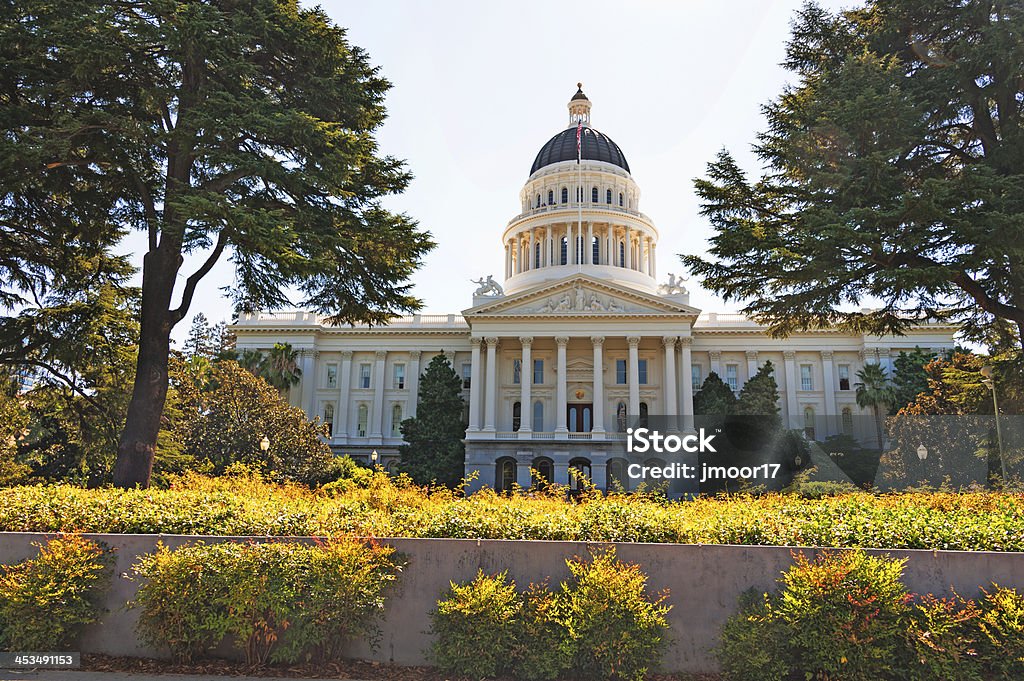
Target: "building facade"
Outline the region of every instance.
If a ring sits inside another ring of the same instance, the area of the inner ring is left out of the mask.
[[[591,104],[580,88],[569,102],[569,125],[540,148],[520,195],[521,211],[501,233],[505,267],[503,286],[490,277],[480,279],[470,307],[459,314],[403,316],[382,327],[334,327],[308,311],[242,316],[234,327],[238,348],[266,350],[282,341],[299,351],[302,381],[289,392],[291,402],[329,424],[331,448],[367,460],[375,450],[386,467],[396,464],[401,420],[415,415],[418,379],[429,358],[442,352],[462,378],[466,405],[466,473],[476,472],[474,486],[530,486],[532,469],[556,483],[571,484],[573,467],[602,489],[615,482],[629,489],[622,433],[629,416],[673,415],[680,430],[693,429],[693,396],[711,371],[717,374],[737,393],[767,360],[774,364],[783,422],[817,440],[844,433],[871,442],[855,398],[856,373],[868,362],[879,363],[891,373],[894,355],[918,347],[940,352],[953,348],[956,328],[947,324],[920,325],[901,337],[874,337],[827,330],[774,339],[759,325],[739,315],[704,312],[689,305],[689,293],[673,275],[659,282],[656,264],[658,229],[639,209],[640,192],[620,147],[589,124]]]

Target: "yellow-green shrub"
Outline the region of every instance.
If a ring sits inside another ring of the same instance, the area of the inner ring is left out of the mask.
[[[138,625],[140,637],[150,645],[167,648],[179,660],[190,661],[229,639],[244,652],[247,663],[262,664],[269,660],[289,662],[315,658],[326,659],[336,656],[344,642],[358,635],[374,642],[378,631],[374,619],[384,607],[384,590],[394,582],[401,567],[390,547],[345,540],[332,540],[322,544],[278,543],[243,543],[195,544],[172,551],[161,545],[155,553],[140,558],[133,571],[142,581],[134,604],[142,609]]]
[[[6,650],[39,651],[71,648],[86,625],[96,622],[101,614],[100,602],[109,584],[112,570],[112,555],[97,542],[73,535],[50,539],[46,544],[32,544],[40,549],[38,556],[20,563],[0,568],[0,647]]]
[[[994,585],[991,591],[984,589],[978,603],[980,614],[973,622],[975,626],[972,632],[977,638],[978,654],[983,665],[993,678],[1002,679],[1024,679],[1024,595],[1011,588],[1005,588]]]

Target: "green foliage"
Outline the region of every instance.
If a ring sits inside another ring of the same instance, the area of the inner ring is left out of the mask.
[[[743,309],[778,335],[836,325],[854,333],[897,334],[919,320],[940,318],[963,321],[968,336],[980,341],[1024,324],[1024,191],[1021,94],[1024,17],[1015,3],[936,3],[925,0],[870,0],[859,7],[832,13],[810,2],[795,17],[784,63],[795,81],[766,108],[767,125],[754,149],[764,173],[750,181],[731,155],[724,151],[709,165],[707,178],[695,181],[703,212],[716,231],[709,254],[684,255],[683,261],[707,288],[732,299],[749,301]],[[861,308],[868,299],[880,307],[868,312]]]
[[[33,544],[39,548],[39,556],[14,565],[0,567],[0,648],[9,651],[39,651],[73,649],[84,626],[97,622],[101,613],[100,601],[109,584],[113,562],[111,554],[96,542],[74,535],[49,540],[46,544]]]
[[[893,361],[894,368],[893,381],[893,401],[890,407],[890,413],[894,414],[900,409],[914,402],[918,395],[928,390],[928,375],[925,370],[925,366],[935,360],[935,355],[929,351],[916,347],[910,354],[902,350]]]
[[[736,398],[729,386],[719,377],[717,373],[712,371],[708,375],[700,389],[694,396],[694,414],[699,415],[723,415],[731,413],[736,402]]]
[[[984,666],[994,678],[1015,679],[1024,677],[1024,594],[1019,593],[1014,589],[993,585],[992,590],[983,590],[978,603],[980,614],[975,623],[973,634],[977,643],[978,654]]]
[[[974,601],[960,599],[958,595],[948,598],[939,598],[927,594],[914,604],[909,614],[911,622],[908,628],[909,653],[903,678],[913,681],[944,681],[955,678],[959,681],[980,681],[984,678],[978,656],[975,623],[981,612]]]
[[[18,441],[24,437],[29,423],[29,415],[25,407],[24,400],[17,395],[17,383],[13,381],[0,382],[0,487],[15,485],[25,481],[30,471],[29,467],[17,460]]]
[[[760,416],[773,416],[776,429],[781,427],[781,421],[778,417],[780,409],[778,387],[774,377],[774,366],[770,360],[759,368],[756,375],[746,382],[740,392],[738,399],[732,409],[732,413],[739,415]]]
[[[787,681],[789,677],[789,667],[787,643],[787,632],[784,624],[775,612],[776,601],[767,594],[748,592],[741,597],[739,612],[727,620],[722,631],[720,644],[715,650],[724,678],[730,681]]]
[[[657,666],[666,643],[667,592],[652,597],[646,592],[646,576],[638,565],[618,562],[613,549],[596,551],[588,562],[577,558],[566,561],[572,577],[553,593],[544,585],[532,585],[521,595],[505,572],[491,577],[480,572],[474,581],[461,585],[453,583],[432,614],[432,633],[437,637],[431,652],[436,662],[445,671],[475,678],[491,677],[507,673],[522,679],[555,679],[570,671],[583,678],[637,680],[644,678],[649,666]]]
[[[355,637],[374,639],[377,629],[373,619],[384,609],[384,592],[396,579],[401,567],[391,548],[348,540],[333,540],[320,544],[279,543],[245,544],[230,542],[212,545],[196,544],[172,551],[161,544],[155,553],[140,558],[133,571],[142,581],[134,605],[140,609],[139,636],[150,645],[168,649],[176,659],[190,662],[228,639],[244,651],[247,663],[259,665],[271,660],[289,663],[316,658],[321,661],[335,658],[345,643]]]
[[[442,353],[432,358],[419,382],[417,416],[401,422],[401,430],[405,443],[398,448],[401,458],[400,470],[406,473],[418,484],[438,483],[452,487],[460,485],[464,472],[465,450],[464,442],[466,425],[463,419],[464,402],[461,396],[463,382]]]
[[[614,548],[595,553],[590,561],[576,559],[567,561],[572,577],[562,588],[566,628],[574,648],[572,670],[589,679],[618,679],[638,681],[644,677],[650,667],[656,667],[667,641],[666,634],[668,627],[666,616],[671,606],[666,605],[667,591],[651,596],[647,591],[647,577],[637,564],[624,563],[616,559]]]
[[[882,416],[883,412],[895,403],[895,392],[884,367],[875,363],[868,363],[855,374],[861,380],[855,384],[855,398],[858,405],[863,408],[871,408],[875,417],[877,446],[880,451],[884,448]]]
[[[173,376],[180,416],[172,426],[185,454],[198,466],[205,467],[216,473],[223,473],[232,463],[241,463],[273,479],[316,483],[325,479],[333,457],[328,446],[321,438],[324,430],[318,421],[309,421],[303,411],[282,401],[278,392],[265,382],[246,371],[232,360],[211,363],[203,361],[174,365]],[[269,450],[263,452],[259,443],[265,435],[270,441]]]
[[[512,665],[511,651],[516,649],[522,602],[514,582],[508,579],[507,571],[488,577],[481,570],[473,581],[465,584],[451,583],[450,588],[437,603],[437,609],[431,613],[431,633],[436,637],[431,652],[434,661],[442,670],[478,679],[495,676],[509,671]]]

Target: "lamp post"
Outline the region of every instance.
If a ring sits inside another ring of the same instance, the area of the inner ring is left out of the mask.
[[[377,451],[373,450],[370,456],[371,461],[371,465],[375,467],[377,463],[379,456]]]
[[[264,452],[268,451],[271,443],[268,437],[264,435],[259,443],[260,450]]]
[[[999,409],[994,376],[994,371],[991,365],[986,365],[981,368],[980,372],[983,377],[983,384],[991,390],[994,406],[994,414],[1001,473],[1004,483],[1007,479],[999,415]]]
[[[922,444],[920,444],[916,451],[918,457],[921,462],[925,461],[928,455],[928,449]]]

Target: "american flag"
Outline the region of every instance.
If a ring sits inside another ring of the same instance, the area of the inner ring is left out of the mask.
[[[582,118],[578,123],[576,134],[577,150],[577,163],[579,164],[581,161],[581,146],[582,124]]]

